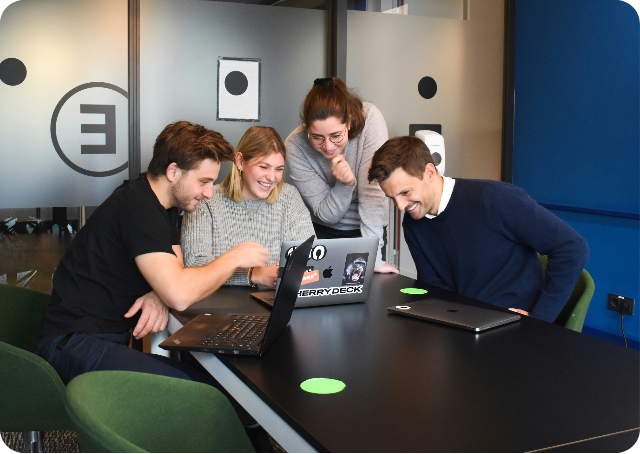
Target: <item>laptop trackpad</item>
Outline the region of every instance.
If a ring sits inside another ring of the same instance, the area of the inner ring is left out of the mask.
[[[183,342],[187,340],[187,335],[189,339],[200,340],[206,338],[211,333],[216,333],[224,330],[231,326],[232,320],[220,320],[219,318],[215,318],[209,322],[205,321],[195,321],[189,324],[189,329],[186,333],[182,333]]]

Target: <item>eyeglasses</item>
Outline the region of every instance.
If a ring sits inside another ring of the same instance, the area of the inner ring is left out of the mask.
[[[336,145],[340,144],[343,140],[347,131],[347,129],[341,133],[337,133],[331,134],[328,137],[331,142]],[[322,146],[325,142],[325,137],[321,136],[308,134],[308,138],[313,145],[318,146]]]

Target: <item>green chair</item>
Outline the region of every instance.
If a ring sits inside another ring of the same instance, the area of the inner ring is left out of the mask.
[[[128,371],[96,371],[76,376],[67,386],[66,392],[69,412],[77,428],[80,446],[82,452],[255,452],[235,411],[226,397],[218,390],[205,384],[168,377]]]
[[[590,274],[584,269],[583,269],[568,301],[554,322],[556,324],[581,333],[583,327],[585,318],[595,289],[595,284]],[[546,271],[548,260],[547,256],[539,255],[539,257],[543,270]]]
[[[42,452],[42,431],[59,430],[75,430],[66,412],[65,387],[54,368],[40,357],[28,351],[34,347],[41,318],[48,304],[50,295],[27,289],[0,284],[0,431],[23,432],[26,452]]]
[[[47,294],[29,289],[0,284],[0,341],[4,342],[19,348],[30,351],[34,349],[41,319],[45,312],[51,297]]]

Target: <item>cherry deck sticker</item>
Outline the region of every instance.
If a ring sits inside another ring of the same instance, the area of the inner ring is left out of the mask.
[[[324,288],[310,289],[300,289],[298,292],[298,297],[324,296],[341,294],[345,294],[362,293],[363,289],[363,285],[356,285],[354,286],[345,286]]]

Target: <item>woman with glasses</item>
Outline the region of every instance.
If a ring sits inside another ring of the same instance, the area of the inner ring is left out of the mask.
[[[386,227],[388,223],[388,201],[378,184],[369,184],[367,175],[373,154],[388,138],[387,126],[381,113],[374,105],[362,101],[338,78],[316,79],[303,104],[303,125],[294,130],[285,141],[287,152],[286,161],[292,181],[310,210],[317,238],[347,238],[365,236],[377,236],[379,241],[375,272],[398,273],[398,269],[385,261]]]
[[[237,270],[224,285],[247,285],[260,284],[275,287],[281,246],[284,241],[305,240],[314,233],[309,213],[295,187],[284,183],[285,147],[280,136],[275,129],[264,126],[253,126],[246,131],[236,149],[230,171],[221,185],[215,185],[211,200],[203,199],[194,212],[185,214],[182,227],[181,242],[185,266],[200,266],[210,262],[236,245],[248,241],[261,243],[270,250],[270,259],[266,266]]]

